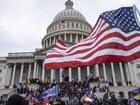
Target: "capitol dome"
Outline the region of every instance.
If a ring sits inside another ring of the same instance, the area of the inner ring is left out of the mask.
[[[58,40],[63,40],[65,42],[73,44],[77,43],[87,35],[91,32],[92,28],[90,24],[86,21],[85,17],[78,11],[73,8],[73,2],[71,0],[67,0],[65,3],[66,8],[62,11],[57,14],[54,18],[50,25],[47,27],[46,34],[42,40],[42,47],[45,49],[51,48],[52,46],[56,44]]]
[[[54,22],[57,21],[67,18],[73,18],[81,20],[86,21],[85,17],[78,11],[74,9],[73,8],[73,2],[71,0],[67,0],[69,1],[66,1],[65,6],[66,4],[66,9],[65,9],[56,15],[54,19]]]

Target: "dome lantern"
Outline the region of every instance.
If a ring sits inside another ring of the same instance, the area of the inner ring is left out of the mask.
[[[67,0],[65,3],[66,7],[66,9],[73,9],[73,2],[71,0]]]

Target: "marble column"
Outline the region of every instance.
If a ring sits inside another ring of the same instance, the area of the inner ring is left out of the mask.
[[[66,32],[64,35],[64,41],[67,41]]]
[[[72,42],[72,34],[70,34],[70,42]]]
[[[5,86],[9,86],[10,85],[11,77],[12,69],[10,65],[11,64],[8,64],[6,65],[7,71],[5,82]]]
[[[56,39],[54,35],[54,40],[53,44],[55,45],[56,41]]]
[[[104,80],[107,81],[107,77],[106,70],[105,63],[103,63],[103,68]]]
[[[84,39],[84,35],[82,35],[82,39]]]
[[[91,67],[87,66],[87,77],[91,76],[90,75],[90,68]]]
[[[98,77],[99,77],[99,65],[97,63],[95,66],[96,70],[95,68],[95,76]]]
[[[49,46],[52,46],[52,41],[50,37],[49,39],[49,43],[50,41]]]
[[[74,42],[78,43],[78,33],[76,36],[76,41]]]
[[[34,62],[34,67],[33,76],[34,80],[36,77],[36,70],[37,66],[36,68],[37,64],[37,61]]]
[[[28,74],[28,81],[30,79],[31,73],[31,68],[32,64],[30,63],[29,62]]]
[[[49,39],[45,40],[47,41],[47,47],[49,47]]]
[[[52,83],[54,79],[55,81],[55,70],[53,69],[51,69],[51,83]]]
[[[13,88],[14,84],[15,75],[16,69],[16,64],[15,62],[13,70],[12,75],[11,85],[10,88]]]
[[[78,81],[81,81],[81,69],[82,68],[78,67]]]
[[[130,70],[128,70],[130,75],[130,79],[133,85],[135,84],[135,78],[133,72],[134,74],[134,71],[130,62],[126,63],[128,64],[128,68]]]
[[[20,81],[18,82],[22,83],[23,76],[24,64],[24,63],[21,64],[20,77]]]
[[[40,79],[39,74],[39,64],[37,62],[36,74],[36,78]]]
[[[61,68],[59,73],[60,81],[61,82],[63,82],[64,70],[62,69]]]
[[[72,80],[72,68],[69,68],[69,82],[73,81]]]
[[[45,79],[45,69],[44,68],[45,60],[43,60],[42,65],[42,80],[44,83]]]
[[[58,39],[61,40],[61,36],[60,34]]]
[[[113,62],[111,62],[111,69],[112,73],[113,81],[114,86],[117,86],[116,79],[115,75],[114,66]]]
[[[46,43],[45,48],[49,47],[48,46],[48,40],[46,40]]]
[[[119,62],[120,73],[121,75],[122,85],[125,86],[125,82],[123,70],[122,64],[123,63]]]

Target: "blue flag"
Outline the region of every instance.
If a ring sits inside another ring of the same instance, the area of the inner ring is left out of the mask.
[[[140,94],[140,88],[138,88],[131,91],[131,92],[133,96],[137,96],[135,95]]]
[[[55,86],[51,87],[51,88],[47,90],[42,93],[42,98],[44,99],[50,97],[57,96],[58,94],[58,90],[56,86]]]

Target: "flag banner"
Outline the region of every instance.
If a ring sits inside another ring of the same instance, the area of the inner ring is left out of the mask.
[[[138,88],[131,91],[131,92],[133,96],[135,96],[139,94],[140,96],[140,88]]]
[[[53,86],[53,87],[47,90],[42,93],[42,98],[45,99],[50,97],[57,96],[58,95],[58,91],[56,86]]]
[[[100,15],[92,31],[86,38],[82,40],[78,43],[74,45],[70,46],[65,45],[64,43],[59,41],[54,47],[52,50],[48,51],[45,61],[45,69],[49,70],[52,69],[58,69],[68,67],[77,67],[82,66],[93,65],[105,62],[128,62],[136,59],[140,57],[140,24],[136,15],[136,11],[135,7],[121,7],[120,9],[105,12]]]
[[[138,88],[131,91],[131,92],[135,99],[140,100],[140,88]]]

